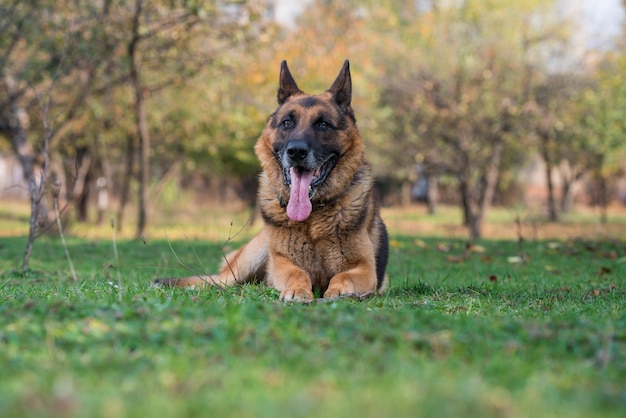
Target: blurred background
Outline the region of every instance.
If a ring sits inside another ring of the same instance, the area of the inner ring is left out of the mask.
[[[345,59],[350,58],[353,81],[353,103],[384,206],[433,215],[454,209],[465,232],[475,239],[484,235],[486,216],[496,207],[554,224],[575,211],[589,211],[603,223],[613,214],[626,214],[626,44],[623,0],[414,0],[306,0],[164,0],[0,0],[0,235],[25,232],[11,229],[9,219],[22,219],[27,232],[30,212],[41,229],[54,218],[52,201],[58,198],[67,225],[90,227],[111,221],[118,230],[141,237],[149,226],[192,213],[209,223],[220,214],[255,219],[255,197],[259,165],[252,150],[268,116],[275,110],[279,63],[286,58],[300,88],[315,94],[329,87]]]

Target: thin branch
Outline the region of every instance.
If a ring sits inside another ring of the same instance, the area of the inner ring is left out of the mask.
[[[182,261],[174,249],[167,235],[167,231],[164,231],[170,250],[175,257],[179,265],[193,272],[196,271],[190,266],[189,266]],[[201,279],[207,284],[220,285],[209,273],[204,273],[206,274],[196,275]],[[192,248],[196,257],[199,257],[193,248]],[[207,276],[210,280],[205,280]]]
[[[224,248],[227,243],[231,241],[239,235],[244,229],[248,224],[248,220],[233,236],[232,232],[233,222],[231,220],[230,227],[228,239],[222,243],[221,248],[222,255],[227,266],[236,282],[239,284],[241,284],[239,276],[237,277],[224,251]]]
[[[56,220],[57,226],[66,257],[67,260],[70,267],[71,274],[74,281],[79,281],[68,249],[63,231],[60,214],[58,202],[58,197],[60,186],[60,182],[58,182],[52,186],[55,190],[53,192],[54,196],[53,200],[54,208],[56,216]]]
[[[46,91],[44,100],[35,87],[33,85],[33,90],[41,108],[42,114],[42,123],[44,130],[44,148],[43,152],[44,162],[43,169],[40,173],[40,180],[38,185],[36,184],[35,175],[29,180],[29,187],[31,202],[31,212],[29,226],[29,234],[22,265],[22,270],[27,272],[35,240],[41,235],[38,226],[42,223],[42,219],[45,214],[42,202],[43,197],[48,179],[49,167],[50,162],[49,155],[50,141],[54,132],[54,123],[56,116],[49,121],[51,93],[57,81],[57,74],[65,60],[68,42],[56,69],[52,75],[51,82]],[[57,224],[60,224],[60,213],[57,200],[58,194],[57,184],[53,192],[55,203],[55,211],[57,214]],[[76,278],[75,270],[68,255],[73,277]],[[64,242],[61,226],[59,227],[59,231]],[[64,244],[64,246],[67,255],[67,248]]]
[[[112,243],[116,268],[116,272],[118,284],[118,302],[121,303],[123,294],[122,280],[120,270],[120,262],[118,248],[117,249],[116,231],[115,224],[113,219],[111,219],[112,239]]]

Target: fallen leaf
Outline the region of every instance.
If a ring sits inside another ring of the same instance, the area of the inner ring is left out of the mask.
[[[420,239],[416,239],[415,241],[414,239],[414,245],[418,247],[419,248],[424,249],[428,249],[428,245],[424,241]]]
[[[600,275],[604,275],[610,273],[611,273],[612,270],[610,268],[606,267],[601,267],[600,271]]]
[[[471,245],[469,248],[470,251],[476,253],[482,253],[486,252],[486,251],[485,247],[478,245]]]
[[[390,239],[389,244],[392,248],[398,248],[402,247],[402,243],[400,241],[396,240],[391,240]]]
[[[450,255],[446,257],[446,259],[447,261],[453,263],[460,263],[464,261],[465,259],[464,257],[460,256],[454,256]]]

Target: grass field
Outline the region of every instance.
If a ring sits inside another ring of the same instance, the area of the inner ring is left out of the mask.
[[[528,223],[520,243],[511,216],[489,227],[502,232],[468,247],[445,215],[431,220],[406,212],[386,211],[392,231],[390,267],[391,289],[386,294],[363,300],[347,299],[325,303],[289,304],[277,302],[277,293],[258,284],[223,290],[167,290],[148,288],[151,278],[215,270],[231,227],[227,223],[213,230],[171,225],[157,227],[143,240],[113,239],[110,226],[96,232],[74,227],[67,246],[80,279],[73,282],[59,238],[49,235],[37,241],[29,273],[17,272],[25,242],[20,217],[5,213],[0,218],[0,229],[11,232],[0,238],[0,417],[577,417],[626,417],[626,221],[618,217],[602,228],[581,218],[559,227]],[[235,248],[247,234],[247,230],[224,246]],[[222,237],[211,242],[195,239],[202,234]]]

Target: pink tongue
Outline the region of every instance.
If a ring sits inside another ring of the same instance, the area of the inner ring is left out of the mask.
[[[299,168],[290,167],[291,187],[290,198],[287,207],[287,214],[290,219],[298,222],[306,220],[312,211],[312,205],[309,199],[309,188],[313,178],[313,172]]]

